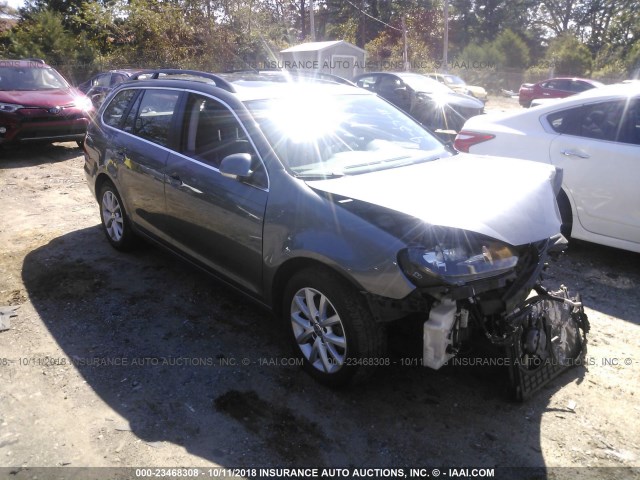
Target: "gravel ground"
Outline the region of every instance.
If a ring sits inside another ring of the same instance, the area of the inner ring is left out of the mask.
[[[447,366],[438,371],[402,364],[421,342],[412,328],[398,329],[392,339],[395,365],[380,369],[368,384],[344,391],[332,391],[315,383],[292,364],[277,321],[243,297],[155,247],[147,247],[127,255],[112,250],[98,226],[98,208],[84,181],[82,156],[72,143],[0,151],[0,305],[18,307],[8,330],[0,332],[0,468],[0,478],[34,478],[33,467],[201,466],[248,467],[535,467],[536,477],[516,473],[513,478],[579,478],[618,479],[640,477],[640,384],[639,255],[574,241],[568,253],[550,267],[547,283],[553,287],[563,283],[582,292],[592,327],[589,339],[588,365],[566,371],[525,403],[511,403],[507,397],[507,371],[497,366]]]

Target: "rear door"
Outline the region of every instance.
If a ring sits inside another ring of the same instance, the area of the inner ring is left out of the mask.
[[[111,142],[106,148],[107,156],[116,170],[117,186],[128,210],[130,216],[137,226],[156,236],[164,237],[165,228],[164,172],[170,148],[177,142],[176,127],[176,112],[182,92],[175,90],[150,88],[125,90],[119,92],[106,109],[103,118],[107,124],[113,115],[113,126],[116,130]],[[125,91],[134,96],[126,109],[121,112],[117,102],[119,94],[125,96]],[[120,115],[122,120],[115,120]]]
[[[172,241],[177,247],[209,268],[220,273],[246,289],[257,294],[261,293],[262,275],[262,240],[263,222],[268,193],[268,181],[265,169],[244,127],[231,109],[220,100],[194,93],[189,93],[186,102],[179,153],[170,153],[166,169],[166,200],[168,228]],[[230,179],[221,175],[219,167],[223,158],[234,153],[246,153],[252,156],[254,174],[244,181]]]
[[[583,228],[593,233],[635,242],[640,242],[640,150],[640,99],[636,98],[628,102],[624,100],[603,102],[577,107],[552,114],[547,117],[552,127],[560,133],[551,143],[550,150],[551,162],[564,170],[563,181],[576,206],[578,220]]]

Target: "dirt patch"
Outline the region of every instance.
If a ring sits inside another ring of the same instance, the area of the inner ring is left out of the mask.
[[[27,298],[23,290],[19,289],[15,289],[7,292],[0,292],[0,305],[6,305],[11,306],[20,305],[26,302]]]

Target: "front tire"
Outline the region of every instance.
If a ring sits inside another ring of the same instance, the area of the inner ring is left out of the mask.
[[[131,228],[131,224],[118,191],[111,182],[105,182],[101,187],[99,191],[99,203],[103,230],[110,244],[118,250],[125,251],[131,250],[135,243],[135,235]]]
[[[299,357],[303,359],[303,368],[315,379],[329,386],[341,386],[354,381],[360,381],[366,378],[379,366],[388,361],[384,356],[386,351],[386,335],[383,327],[374,321],[370,311],[362,295],[345,280],[334,273],[323,269],[308,269],[299,272],[292,277],[285,291],[283,312],[294,350]]]
[[[560,212],[561,220],[561,233],[565,238],[569,239],[571,235],[573,218],[570,202],[564,190],[561,190],[558,195],[557,198],[558,207]]]

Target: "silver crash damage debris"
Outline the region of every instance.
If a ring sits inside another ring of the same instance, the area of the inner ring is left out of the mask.
[[[536,293],[506,316],[493,318],[481,315],[472,303],[461,303],[451,300],[443,299],[431,309],[428,320],[423,323],[423,366],[439,369],[458,354],[462,345],[469,339],[472,324],[479,325],[490,343],[501,348],[505,355],[501,364],[508,367],[511,386],[511,393],[515,400],[523,401],[568,368],[583,364],[587,343],[586,335],[589,331],[590,326],[579,295],[572,298],[564,285],[557,292],[550,292],[537,284],[532,291]]]
[[[524,305],[512,314],[513,324],[516,328],[512,338],[512,343],[506,347],[510,360],[510,379],[515,399],[520,401],[526,399],[566,369],[581,364],[586,352],[587,342],[586,335],[591,328],[579,295],[571,298],[566,287],[562,286],[559,291],[550,292],[538,287],[536,296],[527,300]]]

